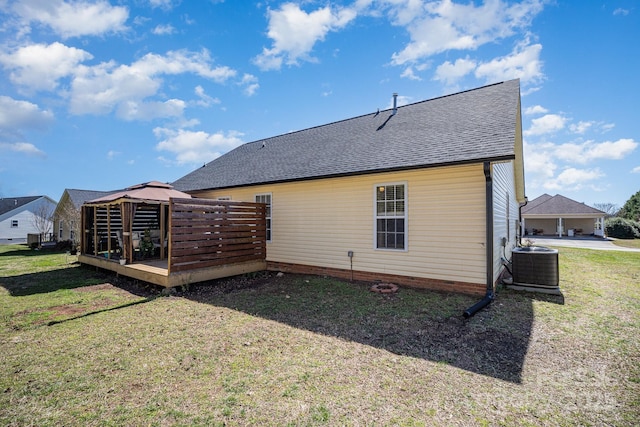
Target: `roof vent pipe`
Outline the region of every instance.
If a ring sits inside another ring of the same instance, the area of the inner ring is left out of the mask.
[[[398,94],[397,93],[393,93],[393,110],[392,115],[395,115],[397,112],[397,98]]]

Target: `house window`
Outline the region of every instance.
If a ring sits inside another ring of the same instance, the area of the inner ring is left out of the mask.
[[[71,221],[70,224],[70,226],[69,239],[73,241],[75,240],[75,231],[74,233],[75,227],[75,221]]]
[[[59,225],[59,233],[58,237],[60,241],[61,240],[63,239],[63,222],[64,221],[60,220]]]
[[[407,221],[406,198],[406,184],[384,184],[376,185],[375,190],[375,244],[377,249],[386,249],[405,250],[407,245]]]
[[[18,228],[18,220],[12,220],[11,223],[11,227],[14,228]]]
[[[262,203],[266,204],[266,222],[267,226],[266,235],[266,239],[269,243],[272,237],[271,230],[272,232],[271,210],[272,196],[271,193],[261,194],[255,195],[255,203]]]
[[[216,198],[218,199],[216,200],[221,201],[230,201],[232,200],[231,196],[221,196]]]

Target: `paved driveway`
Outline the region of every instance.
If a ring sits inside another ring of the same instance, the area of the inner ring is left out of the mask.
[[[615,245],[611,240],[606,238],[584,237],[562,237],[562,238],[547,236],[543,237],[531,236],[527,236],[523,238],[523,242],[530,240],[534,245],[541,246],[571,247],[601,250],[612,250],[623,251],[640,252],[640,249],[628,248]]]

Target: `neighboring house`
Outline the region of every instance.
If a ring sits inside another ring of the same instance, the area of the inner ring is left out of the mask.
[[[555,235],[560,237],[564,236],[585,235],[604,236],[604,221],[607,213],[560,195],[551,196],[544,194],[529,202],[521,208],[522,221],[521,225],[524,235]]]
[[[29,234],[41,235],[40,239],[45,241],[51,239],[53,231],[51,218],[57,203],[47,196],[31,196],[29,197],[12,197],[0,199],[0,243],[26,243]]]
[[[475,89],[244,144],[174,182],[175,188],[201,198],[267,203],[267,265],[270,270],[328,275],[350,279],[388,282],[432,289],[490,295],[502,270],[501,256],[510,257],[510,249],[516,245],[519,204],[525,201],[519,80],[513,80]]]
[[[54,232],[57,241],[61,241],[70,240],[75,242],[80,237],[81,215],[81,206],[87,201],[113,194],[121,190],[106,191],[80,190],[76,189],[65,189],[57,205],[54,215]]]

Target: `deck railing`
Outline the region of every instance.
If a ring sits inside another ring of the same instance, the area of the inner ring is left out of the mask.
[[[259,203],[211,200],[207,199],[171,199],[170,203],[169,264],[168,262],[169,273],[250,261],[266,259],[266,205]]]

